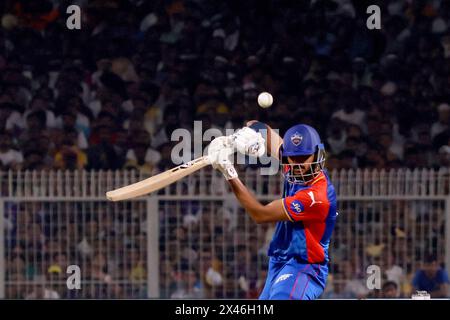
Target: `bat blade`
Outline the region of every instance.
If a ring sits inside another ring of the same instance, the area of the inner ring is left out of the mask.
[[[193,173],[210,164],[207,155],[196,159],[151,177],[133,184],[107,192],[106,195],[107,199],[111,201],[118,201],[125,200],[137,197],[157,191]]]

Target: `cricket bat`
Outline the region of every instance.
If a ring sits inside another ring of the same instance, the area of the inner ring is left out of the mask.
[[[186,163],[141,181],[106,193],[107,200],[118,201],[125,200],[137,197],[157,191],[197,171],[210,164],[207,156],[203,156]],[[269,155],[278,159],[279,161],[279,150],[283,142],[282,138],[268,125],[258,121],[252,120],[247,123],[247,125],[257,131],[261,132],[266,142],[266,149]]]
[[[203,156],[156,175],[133,184],[107,192],[106,195],[107,199],[111,201],[118,201],[125,200],[137,197],[157,191],[193,173],[210,164],[209,160],[207,156]]]

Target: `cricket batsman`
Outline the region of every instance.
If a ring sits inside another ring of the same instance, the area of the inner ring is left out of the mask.
[[[338,213],[335,190],[324,167],[325,159],[325,150],[318,133],[313,127],[303,124],[295,125],[286,132],[283,139],[279,137],[279,145],[274,149],[268,132],[265,140],[261,134],[261,129],[271,130],[269,126],[253,120],[250,125],[239,130],[233,135],[219,137],[213,140],[208,149],[208,156],[213,167],[221,172],[228,181],[236,197],[245,210],[256,223],[278,222],[268,251],[269,261],[269,268],[265,286],[259,298],[280,300],[285,299],[311,300],[319,298],[325,289],[328,272],[329,253],[328,255],[330,239]],[[284,179],[284,188],[282,197],[265,205],[259,202],[240,180],[232,162],[232,157],[235,151],[252,156],[262,156],[266,150],[276,150],[270,155],[279,158]]]

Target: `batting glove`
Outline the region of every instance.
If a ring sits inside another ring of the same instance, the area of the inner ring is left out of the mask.
[[[248,127],[243,128],[238,130],[233,134],[230,137],[231,142],[238,152],[243,154],[252,156],[257,157],[261,157],[265,152],[265,141],[261,134],[252,129]]]
[[[234,167],[231,159],[234,153],[234,147],[228,136],[221,136],[213,140],[208,147],[208,158],[213,168],[218,170],[225,176],[226,180],[230,180],[238,177],[237,173]]]

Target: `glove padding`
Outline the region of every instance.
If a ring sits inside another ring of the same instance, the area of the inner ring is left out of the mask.
[[[229,137],[237,151],[243,154],[252,156],[257,157],[261,157],[265,152],[265,141],[261,134],[252,129],[248,127],[243,128],[238,130]]]
[[[234,153],[234,147],[230,137],[226,136],[221,136],[213,140],[208,147],[208,158],[213,168],[219,170],[224,176],[228,180],[233,179],[238,177],[237,173],[232,163],[231,159]]]

